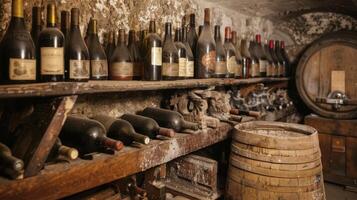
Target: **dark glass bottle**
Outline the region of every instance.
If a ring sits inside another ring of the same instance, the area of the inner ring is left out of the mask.
[[[79,154],[77,149],[73,148],[63,145],[60,139],[58,138],[57,138],[54,145],[51,150],[47,159],[47,162],[50,162],[58,160],[63,158],[67,160],[74,160],[78,157],[78,153]]]
[[[223,78],[227,76],[227,67],[226,52],[223,45],[221,37],[220,28],[219,24],[214,27],[215,32],[214,37],[216,45],[216,64],[214,72],[214,77],[219,78]],[[228,77],[230,77],[229,75]]]
[[[140,143],[144,144],[148,144],[150,142],[150,138],[141,134],[137,133],[129,122],[126,121],[121,119],[118,119],[103,115],[98,115],[93,117],[93,119],[103,124],[107,131],[107,136],[114,139],[122,141],[125,145],[129,145],[133,143],[134,141]]]
[[[41,31],[39,38],[37,51],[39,56],[38,63],[38,69],[41,80],[47,82],[54,82],[63,81],[65,76],[64,77],[65,60],[64,53],[65,41],[64,36],[61,31],[57,28],[56,23],[56,8],[54,3],[50,3],[47,7],[47,27]]]
[[[41,7],[37,6],[34,6],[32,9],[32,24],[31,33],[32,39],[36,48],[38,45],[38,39],[39,35],[42,30],[42,16]]]
[[[274,67],[274,61],[270,53],[268,40],[266,40],[264,46],[265,55],[266,55],[268,63],[267,61],[267,68],[266,72],[267,72],[266,76],[268,77],[272,77],[273,76],[273,72],[272,74]]]
[[[197,45],[196,52],[195,77],[198,78],[208,78],[213,77],[215,71],[216,65],[216,47],[214,39],[211,32],[210,21],[210,11],[207,7],[204,11],[205,12],[204,19],[204,26],[198,40]]]
[[[79,26],[79,12],[80,12],[78,8],[71,8],[71,29],[69,37],[68,47],[66,49],[68,54],[66,62],[66,76],[67,80],[72,81],[77,81],[79,82],[88,81],[90,76],[90,58],[89,54],[88,49],[82,37]]]
[[[97,20],[91,18],[88,26],[87,33],[87,45],[89,52],[90,56],[90,60],[91,72],[90,79],[95,80],[104,80],[108,79],[108,64],[107,57],[103,48],[99,41],[97,27]]]
[[[109,64],[112,55],[116,48],[115,37],[115,33],[114,31],[110,31],[108,34],[108,39],[106,47],[106,53],[108,61]]]
[[[131,30],[129,31],[128,42],[128,47],[133,63],[133,79],[136,80],[141,80],[141,79],[143,72],[143,61],[138,44],[138,41],[136,36],[136,32],[135,30]]]
[[[292,72],[291,69],[291,63],[288,55],[285,48],[285,43],[284,41],[280,41],[280,49],[282,57],[283,57],[286,64],[285,69],[284,67],[284,72],[283,76],[288,77],[290,76]]]
[[[242,57],[241,53],[240,42],[237,37],[237,33],[236,31],[232,31],[232,43],[235,48],[237,63],[237,69],[235,74],[235,78],[240,79],[238,78],[242,78]]]
[[[70,15],[69,11],[67,11],[63,10],[62,12],[61,10],[61,31],[63,34],[67,44],[69,42],[70,28]]]
[[[166,128],[160,127],[159,126],[156,121],[148,117],[141,116],[139,115],[129,114],[125,114],[120,117],[120,118],[125,120],[129,122],[134,128],[137,132],[145,135],[153,139],[157,138],[158,135],[160,135],[168,137],[174,137],[175,133],[174,130]]]
[[[259,65],[259,73],[260,77],[266,77],[267,65],[267,58],[264,52],[263,46],[261,40],[261,35],[259,34],[256,35],[256,40],[255,55],[257,56]]]
[[[178,61],[179,73],[178,78],[181,79],[186,79],[187,77],[186,73],[187,71],[187,51],[185,46],[182,41],[183,41],[182,36],[182,30],[181,28],[177,28],[175,31],[175,45],[177,49],[178,53],[179,60]]]
[[[177,132],[184,131],[182,130],[187,129],[198,130],[199,128],[198,124],[196,123],[189,122],[184,120],[183,116],[179,113],[174,111],[163,109],[150,107],[146,107],[140,114],[141,115],[154,119],[161,127],[170,128]]]
[[[187,27],[185,27],[182,32],[183,42],[186,48],[187,55],[186,70],[186,78],[190,79],[194,77],[194,55],[189,44],[187,40]]]
[[[225,30],[225,39],[224,46],[226,53],[227,73],[227,77],[232,78],[234,78],[237,73],[238,68],[237,63],[236,53],[234,45],[232,43],[232,32],[230,27],[226,27]]]
[[[201,34],[204,26],[202,25],[200,25],[198,29],[198,38]],[[194,55],[196,55],[195,53]],[[197,45],[196,46],[197,48]]]
[[[195,15],[196,14],[190,14],[190,19],[189,26],[187,32],[187,41],[190,47],[193,54],[194,55],[196,55],[196,50],[198,37],[196,32]]]
[[[165,34],[163,47],[162,60],[162,79],[165,80],[173,80],[178,79],[179,73],[179,62],[178,51],[173,41],[172,34],[172,28],[171,23],[165,23]]]
[[[246,79],[251,77],[250,73],[251,69],[251,60],[250,53],[248,49],[249,43],[249,41],[245,39],[242,39],[241,42],[241,46],[242,64],[242,78]]]
[[[1,82],[8,83],[27,83],[36,82],[36,65],[35,46],[30,33],[26,29],[24,19],[23,0],[12,0],[12,14],[10,23],[3,38],[2,38],[0,46],[0,63],[1,67],[0,74],[0,78]]]
[[[13,179],[18,179],[22,178],[23,174],[24,165],[23,161],[13,156],[11,150],[5,145],[1,143],[0,144],[0,172],[5,175],[8,176]]]
[[[256,42],[252,40],[250,40],[248,49],[251,56],[251,67],[250,74],[252,78],[255,78],[260,76],[259,62],[259,58],[256,54],[256,50],[257,46]]]
[[[146,56],[146,49],[145,49],[146,47],[145,40],[146,42],[145,38],[146,38],[148,34],[148,30],[141,30],[140,33],[139,42],[138,40],[139,45],[138,45],[142,62],[144,62],[145,54]],[[143,80],[144,72],[144,63],[143,64],[142,78]]]
[[[153,81],[157,81],[162,79],[162,44],[161,40],[159,36],[156,32],[156,28],[155,21],[151,19],[149,27],[149,33],[145,39],[145,53],[144,76],[144,80]]]
[[[272,73],[272,77],[278,77],[278,69],[279,69],[281,64],[280,63],[278,58],[275,52],[275,47],[274,40],[270,40],[269,43],[269,50],[271,55],[274,62]]]
[[[111,80],[132,80],[133,78],[133,66],[132,59],[126,44],[125,37],[125,33],[124,29],[120,29],[119,32],[118,44],[112,56],[110,61],[109,72],[109,76]]]
[[[107,137],[105,128],[102,124],[97,121],[89,119],[84,117],[74,116],[68,116],[66,121],[63,126],[60,134],[60,138],[66,145],[77,148],[81,155],[94,152],[97,152],[107,148],[118,151],[123,148],[123,144],[121,142]]]

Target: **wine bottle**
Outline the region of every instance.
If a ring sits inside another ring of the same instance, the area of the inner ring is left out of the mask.
[[[237,69],[235,74],[235,78],[240,79],[238,78],[242,78],[242,56],[240,51],[241,51],[240,45],[240,41],[238,41],[237,34],[237,32],[236,31],[232,31],[232,43],[235,49],[237,62]]]
[[[177,28],[175,31],[175,45],[177,49],[178,53],[179,60],[178,61],[179,73],[178,77],[179,79],[183,79],[187,78],[187,73],[186,75],[187,67],[187,53],[186,46],[181,42],[183,41],[182,36],[182,30],[181,28]]]
[[[225,30],[225,38],[224,47],[226,51],[227,73],[227,77],[232,78],[234,78],[237,73],[238,69],[236,54],[235,48],[232,43],[232,32],[230,27],[226,27]]]
[[[78,157],[78,153],[79,154],[77,149],[73,148],[63,145],[60,139],[58,138],[57,138],[54,145],[51,150],[47,159],[47,162],[51,162],[62,158],[69,160],[74,160]]]
[[[241,42],[241,46],[242,64],[242,78],[246,79],[251,77],[250,73],[251,69],[251,61],[250,54],[248,48],[249,45],[247,40],[246,39],[242,39]]]
[[[141,57],[143,64],[142,78],[143,80],[144,72],[144,60],[146,53],[146,49],[145,49],[146,47],[145,40],[146,42],[145,38],[146,38],[148,34],[148,30],[141,30],[140,33],[138,44],[139,49]]]
[[[151,19],[149,27],[149,33],[145,39],[145,53],[144,76],[144,80],[153,81],[157,81],[162,79],[162,44],[161,40],[159,36],[156,32],[156,28],[155,21]]]
[[[138,115],[130,114],[125,114],[120,117],[120,118],[125,120],[129,122],[134,128],[137,132],[145,135],[153,139],[157,138],[158,135],[160,135],[168,137],[174,137],[175,133],[174,130],[166,128],[160,127],[159,126],[156,121],[150,118]]]
[[[185,27],[182,32],[183,42],[186,48],[187,55],[186,70],[186,77],[190,79],[194,77],[194,55],[188,42],[187,37],[187,27]]]
[[[36,82],[36,63],[35,46],[30,34],[26,29],[24,19],[23,0],[12,0],[12,14],[10,23],[3,38],[2,38],[0,46],[0,63],[1,67],[0,74],[0,78],[1,82],[8,83],[25,83]]]
[[[197,43],[195,71],[195,77],[198,78],[208,78],[212,77],[215,71],[216,63],[216,47],[214,39],[211,32],[210,21],[210,11],[207,7],[204,11],[204,25],[202,31],[200,35]]]
[[[292,72],[291,71],[291,63],[287,53],[285,49],[285,43],[284,41],[280,41],[280,51],[283,58],[286,64],[285,68],[284,69],[284,74],[282,74],[286,77],[289,77],[290,76]]]
[[[120,119],[116,119],[108,116],[102,115],[97,115],[93,117],[93,119],[103,124],[107,131],[107,135],[108,137],[122,141],[125,145],[129,145],[133,143],[134,141],[140,143],[144,144],[148,144],[150,141],[149,137],[143,135],[136,132],[130,123],[124,120]]]
[[[201,34],[203,29],[203,25],[200,25],[198,29],[198,38]],[[197,48],[197,44],[196,47]],[[197,50],[198,49],[196,49],[196,50]],[[195,55],[196,55],[196,54],[195,53]]]
[[[5,145],[1,143],[0,144],[0,172],[14,179],[18,179],[22,178],[24,165],[23,161],[13,156],[11,150]]]
[[[250,74],[252,78],[255,78],[260,76],[259,62],[259,58],[257,54],[256,56],[256,51],[257,45],[255,41],[251,40],[250,39],[248,49],[251,56],[251,67]]]
[[[89,54],[88,49],[81,35],[79,24],[79,8],[71,8],[71,29],[69,37],[68,47],[66,48],[68,55],[66,62],[66,74],[67,80],[72,81],[80,81],[78,82],[88,81],[90,76],[90,58]]]
[[[266,77],[267,75],[267,58],[264,52],[263,46],[261,40],[261,36],[262,35],[258,34],[256,35],[256,39],[255,54],[258,58],[259,68],[259,76],[262,77]]]
[[[52,82],[63,81],[64,79],[64,72],[65,60],[64,53],[65,41],[63,33],[57,28],[56,23],[56,7],[54,3],[49,3],[47,7],[47,27],[41,31],[39,38],[37,51],[39,56],[38,62],[38,66],[40,77],[42,81]]]
[[[162,60],[162,79],[165,80],[174,80],[178,78],[179,72],[179,62],[178,51],[173,41],[172,36],[172,28],[171,23],[167,22],[166,24],[165,22],[165,35],[163,47]]]
[[[89,52],[90,56],[90,60],[91,72],[90,79],[95,80],[104,80],[108,79],[108,64],[107,57],[103,48],[99,41],[98,34],[97,24],[97,20],[91,18],[88,26],[87,33],[88,31],[87,38],[87,45]]]
[[[41,7],[37,6],[34,6],[32,9],[32,24],[31,33],[32,39],[36,48],[38,45],[38,39],[39,35],[42,30],[42,18]]]
[[[190,14],[190,19],[189,26],[187,32],[187,41],[194,56],[195,54],[196,56],[196,49],[198,37],[196,31],[195,18],[195,14]]]
[[[136,31],[135,30],[131,30],[129,31],[128,42],[128,47],[133,63],[133,79],[136,80],[141,80],[141,79],[143,72],[143,60],[139,49],[138,42],[136,35]]]
[[[214,72],[214,77],[219,78],[223,78],[227,76],[227,61],[226,52],[222,43],[221,35],[220,30],[220,26],[218,25],[217,24],[214,28],[215,32],[214,36],[216,44],[216,64]],[[230,76],[228,76],[228,77],[232,77]]]
[[[273,76],[274,62],[274,61],[270,53],[269,49],[269,45],[268,40],[266,40],[264,45],[264,49],[267,59],[268,63],[267,61],[267,71],[266,69],[267,75],[265,76],[269,77],[272,77]]]
[[[120,29],[119,32],[118,44],[110,60],[109,73],[110,79],[113,80],[132,80],[133,78],[133,65],[131,56],[125,42],[125,33],[124,29]]]
[[[153,119],[162,127],[174,129],[175,132],[179,132],[185,129],[187,129],[198,130],[199,128],[198,124],[196,123],[189,122],[184,120],[183,116],[179,113],[174,111],[164,109],[149,107],[147,107],[139,114]]]
[[[115,33],[114,31],[110,31],[108,34],[108,39],[106,47],[106,53],[108,61],[109,63],[111,58],[111,57],[116,48],[115,37]]]
[[[281,64],[280,63],[275,52],[275,47],[274,40],[270,40],[269,43],[269,50],[274,62],[274,66],[272,67],[274,67],[272,71],[272,76],[274,77],[278,77],[278,69],[279,69]]]
[[[276,40],[275,43],[275,52],[280,64],[282,64],[279,67],[278,71],[278,75],[279,77],[283,77],[285,73],[285,71],[287,64],[285,59],[283,55],[282,54],[281,48],[280,43],[281,45],[280,41]]]
[[[86,117],[72,116],[68,116],[61,131],[60,135],[60,139],[67,145],[72,147],[76,147],[81,155],[85,154],[99,151],[103,149],[107,148],[118,151],[123,148],[123,143],[121,142],[107,137],[105,128],[102,124],[97,121],[85,118]]]

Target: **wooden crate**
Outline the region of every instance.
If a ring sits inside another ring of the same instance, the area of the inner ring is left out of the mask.
[[[357,119],[351,120],[339,120],[323,118],[315,115],[310,115],[305,118],[305,124],[309,125],[317,129],[319,133],[319,138],[320,146],[322,154],[322,160],[324,176],[324,179],[331,182],[348,186],[357,186]]]

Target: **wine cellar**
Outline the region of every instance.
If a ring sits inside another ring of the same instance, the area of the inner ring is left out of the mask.
[[[340,200],[357,200],[357,1],[307,0],[286,1],[280,0],[180,0],[44,0],[0,0],[0,200],[50,200],[54,199],[81,200]]]

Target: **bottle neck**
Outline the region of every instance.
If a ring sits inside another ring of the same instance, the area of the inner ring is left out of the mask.
[[[69,30],[70,28],[70,15],[68,11],[62,11],[61,14],[61,30]]]
[[[54,4],[49,4],[47,7],[47,27],[56,27],[56,9]]]
[[[124,146],[122,142],[115,140],[112,139],[105,136],[102,136],[97,138],[97,141],[101,147],[103,147],[118,151],[122,149]]]
[[[189,23],[191,28],[195,28],[195,16],[196,15],[192,14],[190,16],[190,23]]]
[[[128,42],[130,44],[128,45],[133,44],[137,41],[136,38],[136,32],[134,30],[130,30],[129,33],[128,38]]]
[[[183,29],[179,29],[179,28],[175,30],[175,37],[174,41],[177,42],[182,42],[182,31],[181,30]]]
[[[207,7],[204,11],[204,24],[205,26],[209,26],[210,24],[210,11]]]
[[[119,32],[118,41],[118,45],[125,45],[125,33],[124,29],[120,29]]]
[[[78,30],[79,28],[79,9],[77,8],[72,8],[71,13],[71,29],[74,30]]]
[[[159,126],[158,135],[161,135],[167,137],[174,137],[175,133],[176,132],[172,129],[170,129],[166,128],[160,127]]]
[[[188,121],[182,120],[182,128],[184,129],[197,130],[199,129],[199,125],[197,123],[193,123]]]
[[[225,30],[225,42],[231,42],[232,38],[232,35],[230,27],[226,27]]]
[[[166,23],[165,26],[165,39],[172,39],[172,30],[171,23]]]
[[[155,21],[150,21],[149,30],[150,33],[156,33],[156,26]]]
[[[214,37],[216,41],[221,41],[220,26],[216,25],[214,31],[215,29],[215,32]]]
[[[13,0],[12,3],[12,17],[20,18],[24,18],[23,4],[23,0]]]
[[[41,8],[39,7],[33,7],[32,12],[32,27],[41,27]]]
[[[90,19],[90,20],[87,31],[89,35],[96,35],[98,34],[97,27],[97,21],[93,19]]]
[[[183,42],[187,42],[187,28],[186,27],[182,29],[182,40]]]

